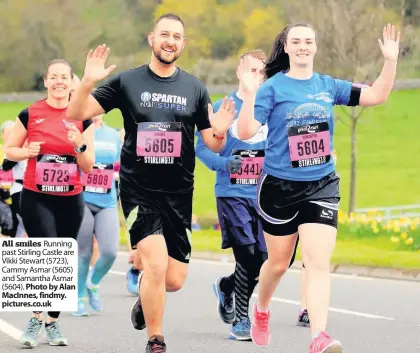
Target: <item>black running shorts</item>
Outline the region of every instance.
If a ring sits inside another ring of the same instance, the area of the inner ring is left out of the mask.
[[[297,232],[300,225],[307,223],[316,223],[328,225],[337,228],[338,210],[340,198],[339,193],[339,176],[334,172],[318,180],[309,182],[285,180],[274,177],[263,172],[259,178],[257,192],[257,209],[262,219],[264,231],[269,234],[277,236],[283,236],[290,235]]]
[[[162,234],[165,239],[169,256],[183,263],[189,263],[192,247],[191,241],[192,237],[191,229],[192,213],[193,191],[184,193],[172,194],[136,189],[136,200],[134,201],[130,195],[126,195],[120,188],[120,197],[122,210],[126,221],[127,229],[130,235],[130,240],[132,249],[136,249],[138,243],[150,235],[157,234]]]

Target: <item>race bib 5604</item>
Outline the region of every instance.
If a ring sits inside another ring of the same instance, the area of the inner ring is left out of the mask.
[[[323,122],[321,123],[290,127],[288,130],[288,138],[291,164],[293,168],[298,168],[325,164],[329,162],[331,157],[330,136],[329,126],[327,122]]]

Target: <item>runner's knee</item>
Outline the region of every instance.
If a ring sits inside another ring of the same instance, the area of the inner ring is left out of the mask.
[[[178,276],[176,277],[166,277],[166,291],[169,292],[174,292],[178,291],[182,288],[185,281],[185,278],[181,277],[183,276]]]
[[[104,261],[108,263],[110,262],[114,262],[117,256],[117,253],[113,251],[111,250],[113,249],[105,249],[105,251],[101,252],[100,255]]]
[[[311,256],[315,254],[311,254],[308,256],[304,256],[303,258],[304,264],[304,268],[307,272],[316,271],[328,271],[330,267],[330,258],[326,256],[322,257],[323,256]]]
[[[253,243],[248,245],[234,247],[233,250],[235,257],[236,262],[244,269],[247,271],[249,278],[256,279],[259,275],[260,269],[262,265],[263,261],[263,255]]]
[[[330,226],[319,224],[305,224],[300,227],[304,233],[302,237],[302,243],[301,245],[303,261],[307,270],[310,271],[318,270],[323,271],[328,271],[330,266],[330,259],[334,249],[336,233],[336,229]]]
[[[168,263],[168,269],[166,275],[166,290],[169,292],[173,292],[177,291],[181,289],[187,277],[188,271],[188,264],[179,261],[169,256]]]
[[[276,276],[276,277],[281,276],[287,271],[290,266],[291,259],[293,253],[288,254],[288,253],[283,252],[282,256],[269,256],[266,262],[267,262],[266,266],[268,266],[270,270],[270,274],[271,273]]]
[[[143,261],[143,266],[145,273],[147,273],[148,278],[157,282],[159,282],[164,279],[165,279],[168,267],[168,261],[164,259],[155,258],[151,259],[148,259]]]

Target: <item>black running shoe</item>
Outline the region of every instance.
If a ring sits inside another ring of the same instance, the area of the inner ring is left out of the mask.
[[[140,298],[140,283],[143,273],[142,271],[139,273],[137,285],[138,297],[132,308],[131,313],[131,320],[133,327],[137,330],[143,330],[146,326]]]
[[[220,286],[220,282],[223,277],[219,277],[213,284],[213,289],[215,294],[217,298],[217,307],[220,318],[226,323],[230,324],[234,322],[235,316],[235,303],[234,292],[227,295],[221,290]]]
[[[145,353],[166,353],[166,344],[162,341],[155,337],[152,337],[148,342],[146,348]]]

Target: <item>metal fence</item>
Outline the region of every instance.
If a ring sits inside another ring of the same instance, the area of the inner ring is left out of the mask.
[[[413,218],[420,217],[420,204],[415,204],[411,205],[404,205],[388,207],[364,208],[356,209],[356,214],[362,214],[375,213],[374,218],[378,219],[381,218],[386,221],[393,219],[398,219],[402,217]]]

